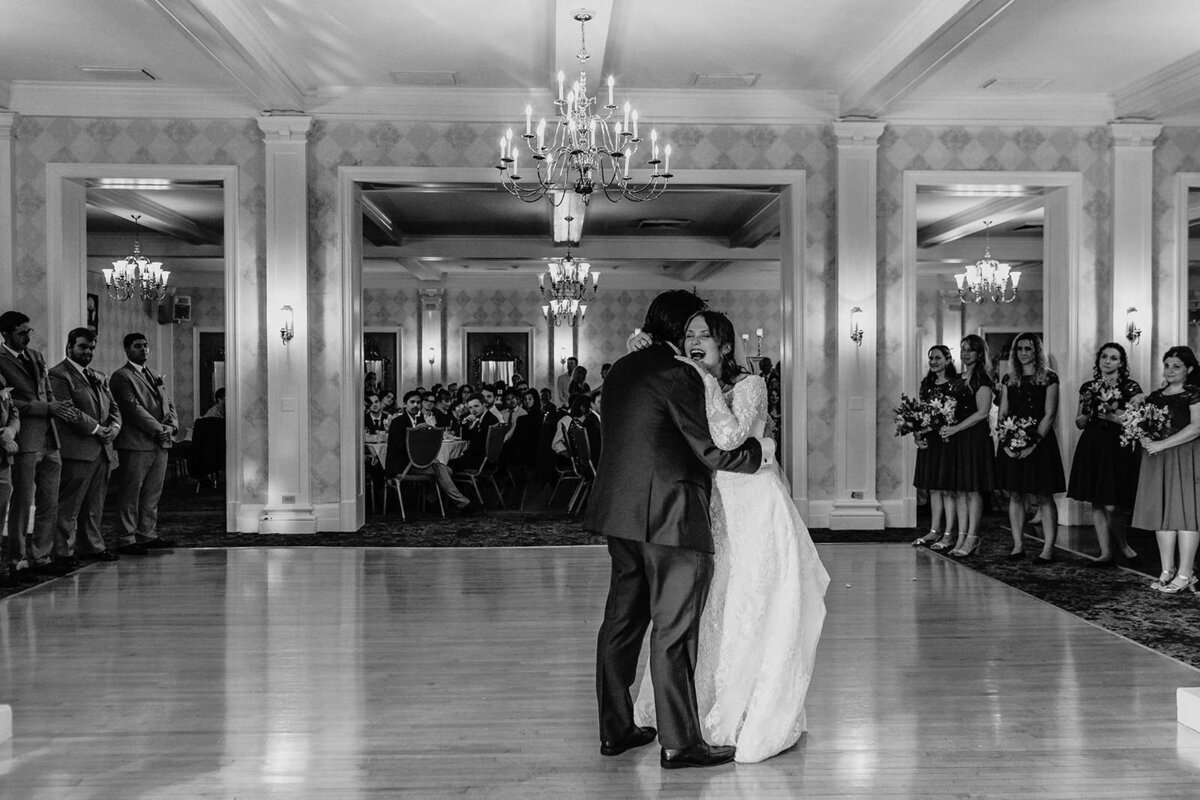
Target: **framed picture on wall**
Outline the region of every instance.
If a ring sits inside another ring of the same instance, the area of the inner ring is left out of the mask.
[[[94,333],[98,333],[98,313],[99,299],[98,294],[87,293],[86,298],[86,327]]]

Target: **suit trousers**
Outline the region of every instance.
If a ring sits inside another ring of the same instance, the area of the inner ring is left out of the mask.
[[[63,458],[57,517],[57,537],[66,541],[70,552],[84,555],[104,551],[106,546],[101,530],[101,521],[108,482],[110,462],[103,449],[100,455],[93,461]],[[83,541],[76,542],[77,531],[83,537]]]
[[[694,681],[700,621],[713,571],[712,553],[608,537],[608,547],[612,564],[609,592],[597,645],[597,692],[601,741],[622,739],[634,728],[633,705],[630,689],[635,679],[641,645],[651,621],[655,625],[650,640],[649,666],[653,682],[660,744],[664,748],[679,749],[703,742]]]
[[[23,558],[23,537],[8,535],[6,531],[0,538],[0,571],[14,564]],[[11,465],[6,463],[0,466],[0,519],[6,518],[12,493],[11,470]]]
[[[12,457],[12,497],[8,514],[8,531],[17,533],[26,542],[20,551],[22,558],[37,563],[44,563],[53,555],[69,557],[66,540],[56,540],[55,530],[61,463],[60,453],[57,449],[34,452],[20,452]],[[32,536],[28,535],[31,511],[35,505]]]
[[[118,495],[118,507],[119,545],[123,546],[150,541],[158,538],[156,529],[159,504],[168,461],[168,450],[160,448],[152,450],[119,450],[121,468]]]

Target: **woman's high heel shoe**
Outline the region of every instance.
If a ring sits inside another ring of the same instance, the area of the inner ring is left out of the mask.
[[[938,542],[930,546],[930,550],[941,552],[946,551],[952,548],[956,541],[956,537],[950,533],[945,533]]]
[[[966,536],[964,545],[961,545],[948,555],[958,558],[967,558],[973,555],[978,549],[980,545],[980,537],[976,536]]]
[[[930,546],[940,540],[942,534],[936,531],[931,529],[929,534],[918,538],[911,543],[913,547]]]
[[[1177,575],[1173,580],[1159,588],[1160,592],[1168,594],[1178,594],[1185,591],[1189,591],[1194,594],[1197,592],[1196,588],[1197,580],[1196,576],[1189,576]]]
[[[1162,572],[1158,579],[1150,584],[1150,588],[1160,592],[1163,587],[1169,584],[1173,579],[1175,575],[1175,569],[1170,569]]]

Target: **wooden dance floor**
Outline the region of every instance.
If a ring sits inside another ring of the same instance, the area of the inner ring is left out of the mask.
[[[502,797],[523,798],[712,797],[992,797],[1115,798],[1200,796],[1200,734],[1175,723],[1175,687],[1200,685],[1200,672],[1126,641],[950,562],[902,546],[828,545],[819,548],[832,577],[829,611],[808,706],[809,732],[797,747],[762,764],[663,772],[654,746],[609,759],[599,755],[593,689],[594,642],[607,583],[607,554],[602,548],[498,549],[291,549],[191,550],[97,566],[0,602],[0,703],[13,706],[14,738],[0,746],[0,797],[30,800],[219,798]]]

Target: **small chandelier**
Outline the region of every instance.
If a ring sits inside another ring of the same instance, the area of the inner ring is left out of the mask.
[[[122,260],[112,262],[113,266],[102,270],[109,298],[124,301],[137,296],[144,300],[158,301],[166,297],[168,280],[170,271],[162,269],[162,264],[158,262],[151,262],[141,254],[138,221],[141,215],[132,215],[135,227],[135,237],[133,254]]]
[[[542,311],[548,323],[559,327],[564,321],[571,326],[580,325],[586,313],[587,302],[594,299],[597,291],[599,274],[590,270],[590,263],[573,259],[569,245],[567,255],[550,263],[547,274],[539,275],[539,287],[546,303],[542,305]]]
[[[607,79],[607,104],[599,107],[599,97],[588,97],[586,72],[582,70],[564,97],[564,72],[558,72],[558,97],[554,104],[558,119],[546,145],[546,121],[543,117],[534,129],[531,105],[526,105],[524,141],[535,165],[535,181],[524,185],[519,170],[519,143],[515,144],[511,128],[500,140],[500,160],[498,166],[502,186],[523,201],[533,203],[547,196],[554,205],[560,204],[569,190],[581,195],[585,205],[598,188],[610,202],[616,202],[623,198],[638,202],[653,200],[661,195],[672,175],[669,169],[671,146],[664,141],[661,153],[657,132],[651,129],[650,159],[646,163],[654,170],[644,183],[636,184],[630,180],[631,162],[643,140],[639,135],[638,112],[626,101],[621,117],[613,118],[618,107],[613,100],[614,76]],[[585,24],[592,19],[591,11],[580,9],[572,17],[581,24],[581,47],[576,57],[583,65],[590,57],[586,50]]]
[[[974,264],[966,267],[963,273],[955,275],[960,301],[964,304],[968,302],[981,303],[988,299],[996,303],[1011,303],[1016,299],[1018,283],[1021,275],[1020,271],[1011,271],[1008,264],[998,262],[990,256],[990,229],[991,221],[985,221],[985,252],[983,258]]]

